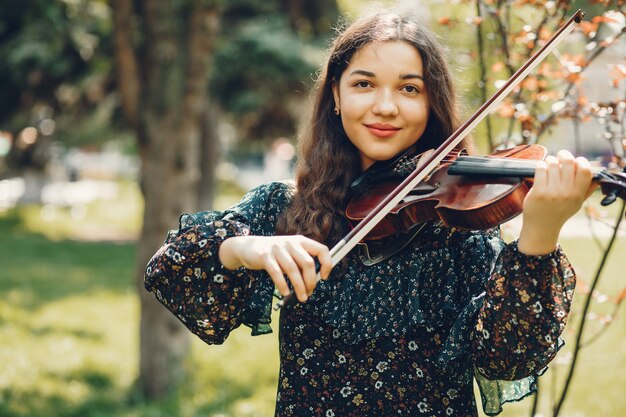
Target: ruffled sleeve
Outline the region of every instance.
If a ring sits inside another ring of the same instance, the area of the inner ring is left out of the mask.
[[[477,368],[488,378],[511,380],[523,378],[540,370],[556,355],[559,346],[558,339],[565,326],[565,322],[570,308],[575,286],[575,274],[567,259],[560,248],[545,256],[527,256],[518,251],[515,242],[504,249],[499,258],[491,278],[487,285],[486,296],[480,312],[474,334],[473,343]]]
[[[274,287],[272,281],[264,271],[254,271],[243,268],[228,270],[219,262],[218,252],[220,244],[228,237],[246,235],[273,235],[277,217],[288,204],[290,193],[288,184],[272,183],[258,187],[247,194],[239,204],[225,211],[208,211],[181,215],[179,230],[170,232],[165,242],[148,263],[144,279],[145,287],[192,332],[209,344],[222,344],[231,331],[243,324],[251,328],[253,335],[270,333],[271,304]]]
[[[502,405],[507,402],[520,400],[536,391],[536,378],[543,373],[550,360],[555,356],[563,342],[559,338],[571,305],[575,283],[575,274],[569,262],[560,248],[545,256],[527,256],[518,251],[516,242],[504,244],[496,230],[468,234],[457,244],[452,245],[461,281],[457,288],[458,298],[466,302],[454,322],[438,358],[439,366],[462,371],[456,378],[469,382],[473,376],[477,381],[485,414],[496,415],[502,411]]]
[[[536,390],[535,383],[537,376],[544,372],[547,365],[554,357],[563,343],[560,338],[570,309],[575,287],[575,273],[564,253],[560,248],[545,256],[528,256],[520,253],[515,242],[506,247],[500,255],[486,289],[485,295],[472,337],[476,378],[479,384],[486,413],[492,415],[500,413],[502,403],[520,399]]]

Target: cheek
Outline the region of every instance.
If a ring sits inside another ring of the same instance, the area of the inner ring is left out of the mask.
[[[354,142],[354,140],[357,136],[357,122],[356,122],[348,116],[346,115],[347,116],[342,115],[342,125],[345,132],[351,142]]]
[[[411,109],[407,114],[411,121],[411,123],[417,126],[421,125],[425,126],[429,118],[429,108],[427,103],[420,103],[420,104]]]
[[[362,99],[354,98],[345,99],[341,102],[345,103],[341,109],[341,116],[342,124],[346,133],[350,134],[352,132],[356,131],[362,122],[364,117],[367,113],[367,103],[364,103]]]
[[[360,118],[367,110],[371,105],[366,95],[352,95],[345,93],[342,97],[342,105],[341,110],[346,119],[354,120]]]

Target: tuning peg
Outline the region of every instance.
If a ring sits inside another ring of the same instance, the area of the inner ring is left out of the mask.
[[[618,195],[618,190],[616,189],[607,194],[603,199],[600,204],[603,206],[607,206],[611,204],[617,199]]]

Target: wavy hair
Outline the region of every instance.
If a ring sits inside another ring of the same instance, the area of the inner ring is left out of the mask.
[[[301,234],[327,244],[333,244],[340,240],[349,229],[343,214],[347,203],[349,185],[361,172],[361,162],[358,151],[348,138],[342,126],[341,118],[334,114],[335,104],[332,89],[333,83],[339,82],[353,55],[364,46],[374,42],[403,41],[413,46],[422,58],[424,79],[430,105],[430,114],[425,131],[417,142],[417,151],[421,152],[439,146],[459,126],[458,105],[452,78],[445,57],[444,51],[431,31],[411,17],[388,13],[379,13],[356,21],[339,34],[332,44],[327,62],[320,72],[315,84],[313,111],[299,138],[299,157],[295,172],[296,186],[292,202],[283,213],[277,225],[277,234]]]

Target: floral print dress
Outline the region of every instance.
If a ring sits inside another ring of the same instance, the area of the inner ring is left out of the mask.
[[[460,416],[477,416],[472,379],[478,381],[484,413],[496,416],[502,409],[502,403],[521,399],[535,390],[535,380],[558,350],[574,290],[575,274],[561,249],[544,256],[528,256],[519,252],[515,242],[504,244],[497,230],[467,231],[434,222],[427,224],[405,250],[375,265],[366,266],[360,261],[358,249],[349,254],[344,267],[336,266],[328,280],[321,281],[307,303],[283,308],[279,324],[280,368],[275,416]],[[208,344],[222,344],[232,330],[243,324],[250,327],[254,336],[271,332],[270,319],[274,285],[265,271],[226,270],[217,258],[221,241],[235,235],[273,235],[279,215],[290,202],[292,186],[276,181],[259,187],[248,193],[239,204],[223,212],[210,211],[181,216],[179,230],[172,231],[146,268],[145,287],[195,334]]]

